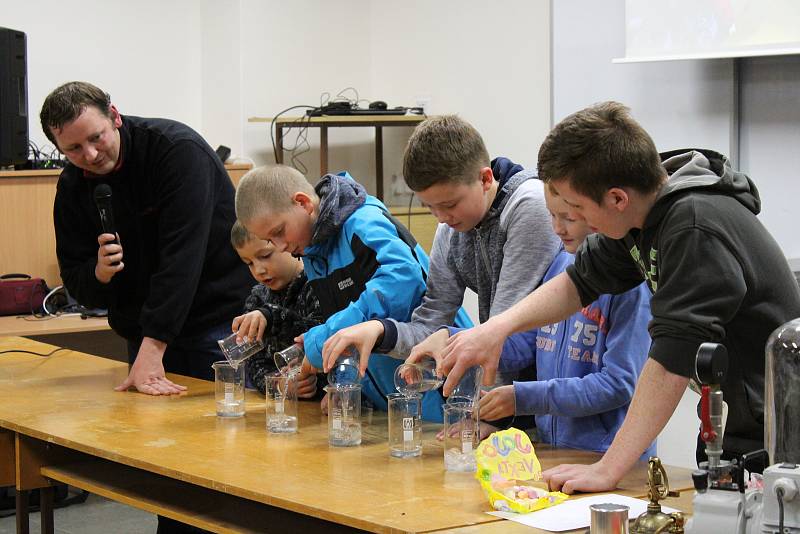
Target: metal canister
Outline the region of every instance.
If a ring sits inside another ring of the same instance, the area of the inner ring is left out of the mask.
[[[609,503],[598,503],[590,506],[591,515],[590,530],[591,534],[629,534],[628,523],[629,506]]]

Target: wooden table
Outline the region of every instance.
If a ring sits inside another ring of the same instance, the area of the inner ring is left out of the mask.
[[[151,397],[133,393],[116,393],[112,388],[127,376],[126,364],[71,351],[61,351],[48,358],[12,353],[0,355],[0,428],[0,484],[15,483],[18,489],[18,532],[27,532],[26,491],[42,487],[43,529],[53,531],[50,483],[60,481],[142,509],[217,532],[307,529],[333,532],[360,529],[376,532],[426,532],[492,524],[501,521],[484,513],[490,508],[474,476],[443,471],[441,444],[433,438],[438,425],[426,425],[423,434],[424,452],[421,458],[402,460],[388,456],[385,416],[376,413],[371,424],[364,426],[362,446],[342,450],[327,447],[327,424],[316,403],[300,403],[299,433],[292,435],[267,435],[261,396],[248,392],[246,417],[232,420],[216,418],[212,383],[179,376],[169,378],[190,388],[187,394],[176,397]],[[591,462],[599,455],[583,451],[555,450],[539,445],[536,450],[544,469],[563,462]],[[646,471],[643,463],[621,482],[619,493],[638,497],[645,493]],[[21,349],[49,352],[53,347],[24,338],[0,338],[0,350]],[[691,487],[690,470],[669,468],[673,488]]]
[[[56,334],[67,334],[84,332],[105,331],[110,329],[107,319],[103,317],[88,317],[82,320],[79,314],[67,314],[55,317],[50,316],[39,319],[32,316],[8,316],[0,317],[0,336],[34,336]]]
[[[283,117],[277,119],[260,117],[250,117],[247,122],[274,122],[276,130],[275,134],[276,154],[277,163],[282,164],[284,160],[283,153],[283,138],[285,129],[305,127],[320,129],[320,174],[325,175],[328,171],[328,128],[339,127],[374,127],[375,131],[376,189],[376,197],[383,201],[383,127],[413,127],[424,121],[427,117],[420,115],[356,115],[354,116]]]

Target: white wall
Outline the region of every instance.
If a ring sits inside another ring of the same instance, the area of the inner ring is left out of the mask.
[[[143,0],[135,2],[90,0],[81,1],[79,7],[54,0],[39,0],[24,2],[13,0],[0,0],[1,25],[27,33],[30,138],[39,145],[44,144],[46,139],[40,128],[38,118],[43,100],[52,89],[67,81],[80,80],[92,82],[108,92],[123,114],[170,117],[200,129],[202,122],[201,87],[201,14],[193,0]]]

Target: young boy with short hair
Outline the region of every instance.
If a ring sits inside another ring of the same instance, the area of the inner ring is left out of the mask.
[[[258,283],[252,289],[244,305],[244,313],[233,320],[231,329],[242,338],[261,339],[266,347],[245,361],[248,382],[265,394],[265,376],[277,370],[273,357],[274,353],[293,344],[295,338],[323,321],[320,306],[304,273],[302,261],[285,252],[278,252],[272,243],[254,237],[237,219],[231,230],[231,244]],[[310,374],[297,383],[297,395],[303,398],[311,398],[317,393],[318,387],[316,374]]]
[[[413,348],[442,326],[451,324],[468,288],[477,293],[480,323],[504,311],[537,287],[559,248],[559,241],[550,229],[542,185],[534,173],[502,157],[490,161],[483,139],[474,127],[456,115],[431,117],[418,126],[409,140],[404,156],[404,176],[407,184],[440,222],[432,246],[427,292],[409,322],[392,318],[372,321],[340,332],[329,341],[324,352],[325,370],[331,366],[342,350],[351,345],[359,347],[363,359],[374,349],[405,359]]]
[[[279,252],[287,251],[302,258],[309,284],[319,300],[324,323],[309,329],[302,337],[307,360],[316,368],[322,368],[322,348],[326,340],[339,329],[375,318],[407,321],[425,293],[428,258],[407,230],[393,217],[379,200],[367,194],[365,189],[347,174],[337,175],[327,174],[314,188],[297,170],[284,166],[256,168],[242,178],[236,194],[236,212],[243,225],[258,238],[271,241]],[[394,391],[393,374],[400,361],[386,356],[379,355],[362,364],[364,394],[377,408],[387,409],[386,395]],[[441,420],[441,394],[431,391],[423,397],[423,418]],[[465,320],[456,324],[471,324],[464,313]]]
[[[624,419],[639,375],[646,359],[650,343],[647,327],[651,317],[649,306],[650,295],[644,283],[619,295],[603,295],[567,319],[527,332],[513,335],[505,341],[499,365],[500,370],[511,371],[534,365],[537,373],[536,381],[516,381],[511,385],[500,386],[486,393],[481,400],[480,411],[482,418],[494,420],[510,416],[535,415],[538,440],[555,446],[604,452],[608,449]],[[591,231],[585,220],[572,217],[561,199],[546,188],[545,195],[553,229],[564,245],[544,276],[544,283],[565,271],[574,261],[574,254]],[[656,452],[654,443],[644,452],[645,459]]]

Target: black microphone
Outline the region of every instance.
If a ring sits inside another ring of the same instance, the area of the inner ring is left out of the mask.
[[[113,216],[112,203],[112,192],[110,186],[104,183],[99,183],[94,190],[94,200],[98,210],[100,217],[103,233],[108,233],[114,235],[114,239],[105,244],[118,244]],[[111,265],[118,265],[120,262],[115,262]]]
[[[112,205],[112,192],[109,184],[101,183],[94,188],[94,200],[98,210],[100,217],[103,233],[109,233],[116,236],[115,225],[114,225]],[[117,243],[116,239],[109,243]]]

